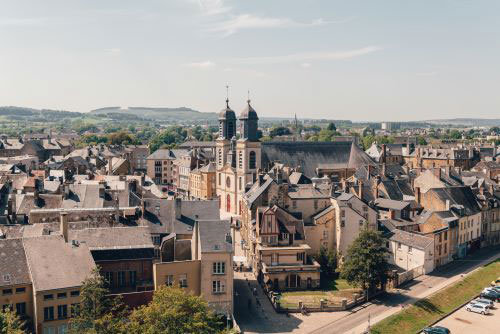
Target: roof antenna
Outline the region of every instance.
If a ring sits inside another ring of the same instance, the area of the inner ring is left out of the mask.
[[[226,84],[226,103],[228,109],[229,107],[229,86],[230,85]]]

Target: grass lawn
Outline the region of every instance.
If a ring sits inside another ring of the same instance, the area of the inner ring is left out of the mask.
[[[490,282],[495,279],[500,275],[500,259],[483,267],[449,287],[427,298],[422,299],[406,309],[383,320],[373,326],[372,329],[372,334],[395,333],[402,334],[409,333],[413,334],[437,320],[444,315],[448,314],[454,309],[472,298],[479,293],[484,287],[489,286]]]
[[[299,300],[308,305],[315,304],[319,305],[321,299],[327,300],[329,304],[340,304],[343,298],[352,299],[352,294],[362,291],[350,285],[346,280],[338,278],[333,280],[322,280],[324,283],[321,290],[301,291],[282,292],[281,305],[284,307],[297,307]]]

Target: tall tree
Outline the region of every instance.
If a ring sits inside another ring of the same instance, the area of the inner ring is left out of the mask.
[[[104,279],[100,274],[98,268],[95,268],[90,276],[84,280],[81,290],[81,303],[77,306],[78,310],[71,310],[77,315],[70,320],[70,334],[92,334],[96,333],[103,334],[112,334],[127,333],[124,326],[126,317],[126,310],[119,298],[110,296]]]
[[[327,130],[331,131],[335,131],[333,132],[337,131],[337,129],[334,123],[332,122],[330,122],[327,127]]]
[[[332,249],[328,250],[324,247],[321,247],[320,250],[319,254],[317,256],[317,260],[321,267],[322,272],[328,277],[333,277],[337,268],[337,256],[336,252]]]
[[[129,333],[143,333],[154,334],[167,333],[171,334],[198,333],[204,334],[219,333],[223,325],[215,314],[208,309],[208,305],[201,297],[188,294],[183,290],[178,288],[164,286],[154,292],[152,303],[133,311],[130,317],[129,328]]]
[[[359,235],[348,249],[346,259],[342,266],[341,275],[344,278],[352,285],[366,289],[376,287],[377,285],[386,283],[389,266],[387,260],[388,251],[386,247],[386,239],[381,236],[380,232],[367,229],[364,229]]]
[[[24,322],[20,320],[17,314],[7,308],[7,309],[3,311],[0,308],[0,334],[23,334],[26,332],[23,330],[24,326]]]

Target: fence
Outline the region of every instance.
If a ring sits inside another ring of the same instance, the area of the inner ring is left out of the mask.
[[[280,303],[278,296],[272,291],[268,291],[267,295],[277,313],[300,313],[305,311],[308,312],[335,312],[348,310],[367,301],[365,294],[355,294],[353,298],[351,299],[344,298],[340,303],[332,303],[322,299],[319,303],[305,303],[301,302],[295,303]],[[370,294],[370,298],[374,297],[383,292],[385,290],[379,290]]]
[[[398,286],[406,282],[411,280],[424,274],[424,266],[420,266],[401,273],[397,273],[397,282],[396,286]]]

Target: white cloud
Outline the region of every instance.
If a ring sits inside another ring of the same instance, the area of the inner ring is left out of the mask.
[[[307,53],[301,53],[279,56],[253,57],[232,59],[234,62],[244,64],[268,64],[281,63],[300,62],[307,63],[313,60],[345,60],[369,54],[381,50],[382,48],[378,46],[368,46],[363,48],[350,50],[340,51],[315,52]]]
[[[301,67],[307,69],[305,68],[310,68],[312,66],[311,63],[310,63],[304,62],[306,63],[303,63],[300,65]]]
[[[186,64],[187,67],[195,68],[205,70],[214,68],[217,65],[211,61],[207,60],[207,61],[198,62],[194,62]]]
[[[211,16],[214,15],[218,15],[222,14],[227,13],[231,11],[231,7],[225,5],[225,1],[223,0],[194,0],[198,5],[203,15]]]
[[[320,18],[309,22],[300,22],[287,18],[263,17],[250,14],[241,14],[219,23],[211,29],[211,31],[218,32],[222,32],[224,36],[228,36],[245,29],[262,29],[277,28],[296,27],[319,26],[334,22],[332,21],[326,21]]]

